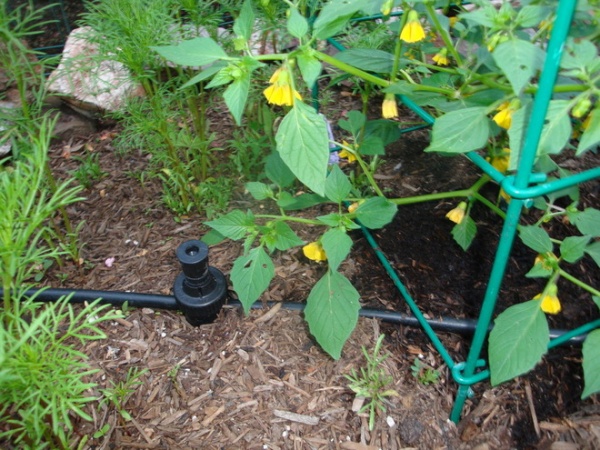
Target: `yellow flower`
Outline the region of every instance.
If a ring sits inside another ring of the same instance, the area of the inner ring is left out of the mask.
[[[396,101],[394,93],[387,93],[382,104],[382,117],[386,119],[390,119],[398,117],[398,110]]]
[[[551,252],[543,254],[538,254],[534,261],[534,266],[539,265],[546,270],[555,270],[558,266],[558,258]]]
[[[339,156],[340,158],[344,158],[348,160],[348,162],[353,162],[357,159],[355,155],[349,151],[344,148],[339,152]],[[351,145],[346,141],[342,141],[343,146],[348,147],[354,147]]]
[[[459,20],[459,17],[457,16],[452,16],[454,17],[450,17],[449,20],[450,27],[454,27]]]
[[[348,209],[349,213],[354,213],[359,206],[360,206],[359,202],[354,202],[348,206]]]
[[[446,217],[453,222],[457,224],[460,224],[463,220],[465,216],[467,207],[467,203],[465,202],[460,202],[458,206],[451,210],[446,214]]]
[[[400,35],[400,39],[405,42],[409,43],[413,43],[418,42],[424,39],[426,35],[425,31],[419,20],[418,14],[415,10],[411,10],[408,14],[407,21],[402,30]]]
[[[540,306],[543,311],[548,314],[557,314],[562,310],[561,304],[557,296],[557,287],[554,283],[546,289],[546,293],[545,293],[542,298],[542,294],[539,294],[534,297],[534,300],[538,300],[541,299],[541,303]]]
[[[308,244],[303,247],[303,252],[305,256],[309,259],[316,261],[324,261],[327,259],[326,254],[320,242],[313,242]]]
[[[280,106],[286,105],[287,106],[293,106],[294,98],[301,100],[302,98],[298,92],[294,89],[290,83],[290,75],[288,69],[283,66],[275,71],[269,80],[270,86],[266,88],[263,92],[268,102]]]
[[[438,53],[432,57],[433,61],[438,65],[443,66],[447,66],[449,63],[449,59],[447,55],[447,50],[446,48],[442,48],[439,53]]]
[[[510,102],[504,102],[496,109],[498,112],[492,119],[497,125],[505,129],[509,129],[511,125],[512,121],[512,116],[516,110],[520,107],[520,99],[515,99]]]
[[[510,160],[510,148],[504,148],[501,154],[493,156],[488,159],[493,167],[500,172],[504,174],[508,171]]]

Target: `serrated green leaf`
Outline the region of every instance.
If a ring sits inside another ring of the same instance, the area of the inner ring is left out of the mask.
[[[373,197],[368,199],[357,207],[354,213],[356,214],[356,218],[360,221],[362,225],[370,229],[376,229],[381,228],[392,221],[397,211],[397,205],[382,197]]]
[[[542,67],[545,57],[545,52],[538,46],[530,42],[519,39],[512,39],[498,45],[494,50],[492,54],[494,60],[498,66],[504,73],[513,88],[515,95],[520,95],[523,89]]]
[[[274,265],[269,257],[262,247],[256,247],[247,254],[239,257],[235,260],[230,276],[235,293],[236,292],[246,314],[248,314],[252,305],[268,287],[275,273]]]
[[[202,236],[201,241],[203,242],[210,247],[211,246],[216,245],[222,242],[227,238],[213,228],[212,230],[210,230]]]
[[[579,40],[569,39],[566,44],[561,60],[561,68],[568,70],[583,69],[591,63],[597,62],[597,47],[590,41],[585,39]]]
[[[251,213],[246,214],[239,210],[234,210],[215,220],[206,222],[204,223],[228,238],[235,240],[241,239],[255,227],[254,218]]]
[[[241,36],[247,41],[249,41],[251,37],[255,19],[255,15],[253,9],[251,0],[245,0],[241,8],[239,16],[234,20],[233,30],[236,36]]]
[[[583,356],[583,360],[582,364],[583,368],[585,386],[581,398],[584,399],[595,393],[600,391],[600,328],[589,333],[584,342],[582,350]]]
[[[548,278],[553,273],[552,269],[544,267],[544,263],[537,263],[530,269],[528,273],[525,274],[526,277],[531,278]]]
[[[273,193],[270,187],[264,183],[258,182],[246,182],[245,187],[254,199],[259,200],[264,200],[268,198],[272,197]]]
[[[596,146],[600,145],[600,109],[597,108],[590,112],[589,123],[582,136],[577,147],[576,155],[578,156],[590,149]]]
[[[294,7],[289,9],[289,14],[287,22],[287,27],[289,34],[295,37],[300,38],[305,36],[309,30],[309,26],[308,22],[304,16]]]
[[[337,271],[341,263],[348,255],[353,244],[352,240],[345,231],[339,228],[333,228],[322,234],[321,243],[327,256],[327,260],[331,271]]]
[[[393,65],[394,58],[393,54],[377,49],[355,48],[344,50],[335,55],[335,58],[345,63],[365,71],[379,73],[383,73],[387,74],[391,72]]]
[[[477,227],[475,221],[469,216],[465,216],[461,222],[456,224],[453,228],[451,233],[454,239],[461,247],[465,252],[469,248],[475,236],[477,231]]]
[[[552,242],[547,232],[542,228],[535,226],[524,226],[520,228],[519,235],[520,238],[525,245],[537,252],[541,254],[551,252],[553,248]]]
[[[597,241],[590,244],[586,247],[585,252],[590,255],[597,265],[600,267],[600,241]]]
[[[376,120],[370,120],[366,122],[364,129],[364,139],[366,140],[375,137],[381,139],[383,145],[386,146],[397,141],[402,134],[397,122],[384,119],[380,119]]]
[[[271,230],[264,237],[264,241],[270,251],[276,250],[284,251],[297,246],[303,245],[304,241],[300,239],[292,229],[284,222],[280,221],[276,221],[272,226]]]
[[[297,100],[293,107],[283,119],[276,135],[277,149],[282,159],[299,180],[316,193],[323,197],[329,157],[329,136],[325,121],[313,108]]]
[[[318,16],[313,25],[313,34],[318,39],[326,39],[333,36],[342,30],[346,25],[349,19],[358,11],[368,4],[368,0],[331,0],[321,9]]]
[[[518,13],[515,22],[521,27],[525,28],[534,27],[538,25],[542,20],[546,18],[549,12],[548,8],[538,5],[525,5]]]
[[[347,113],[346,118],[348,119],[340,119],[337,124],[344,130],[352,134],[355,139],[357,139],[366,122],[366,116],[359,111],[356,110],[352,110]]]
[[[224,100],[234,119],[237,125],[241,125],[242,117],[244,112],[250,85],[250,77],[249,74],[236,80],[229,85],[223,94]]]
[[[587,245],[591,238],[591,236],[569,236],[563,240],[560,246],[560,252],[561,258],[570,263],[573,263],[583,257]]]
[[[204,80],[208,79],[227,66],[227,63],[222,61],[218,61],[213,64],[204,70],[197,74],[188,81],[181,86],[181,89],[184,89]]]
[[[363,155],[369,156],[378,155],[385,155],[385,149],[383,141],[380,137],[372,135],[364,138],[361,142],[359,151]]]
[[[596,237],[600,237],[600,211],[594,208],[587,208],[575,216],[574,223],[577,228],[582,234],[591,236]]]
[[[311,89],[315,86],[317,80],[321,73],[322,69],[322,65],[320,61],[315,57],[311,55],[310,49],[298,54],[296,58],[301,75],[307,86]]]
[[[184,66],[202,66],[210,64],[222,58],[227,58],[227,54],[224,51],[215,41],[210,38],[202,37],[198,37],[192,39],[183,41],[177,45],[165,46],[155,46],[150,48],[158,53],[166,59],[176,64]]]
[[[356,326],[360,306],[359,301],[359,294],[349,281],[342,275],[337,272],[328,271],[314,286],[308,298],[304,314],[309,326],[310,331],[322,348],[335,359],[340,359],[342,348]]]
[[[539,300],[532,300],[508,308],[497,317],[489,338],[489,360],[492,386],[494,386],[527,372],[533,368],[547,351],[549,340],[549,328],[545,315],[541,309]]]
[[[329,214],[317,217],[317,218],[320,222],[331,227],[339,227],[342,225],[344,217],[342,214],[336,213],[331,213]]]
[[[288,211],[292,210],[296,210],[305,209],[322,203],[326,203],[328,200],[325,198],[316,194],[308,193],[301,194],[295,197],[290,194],[286,192],[282,192],[277,202],[278,206]]]
[[[271,181],[280,187],[283,188],[291,186],[296,179],[296,177],[286,164],[278,153],[274,152],[269,155],[265,160],[265,174]]]
[[[487,107],[472,107],[450,112],[436,119],[433,126],[431,144],[424,150],[428,152],[464,153],[482,148],[487,142],[490,132],[490,120],[487,116]]]
[[[337,165],[334,164],[326,180],[325,187],[325,196],[333,202],[340,203],[346,199],[352,189],[352,185],[347,177]]]
[[[559,153],[567,144],[570,138],[572,130],[571,122],[569,116],[569,102],[564,100],[552,100],[549,105],[545,122],[540,139],[537,151],[538,155],[553,154]],[[523,107],[513,114],[511,127],[508,131],[511,152],[509,165],[511,170],[516,169],[520,156],[520,152],[525,131],[524,128],[529,124],[529,108]]]

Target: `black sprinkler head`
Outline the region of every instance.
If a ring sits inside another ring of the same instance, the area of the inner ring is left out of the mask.
[[[199,240],[190,240],[183,243],[177,248],[176,255],[182,267],[183,272],[177,276],[174,285],[174,297],[180,309],[184,314],[188,322],[193,326],[209,323],[214,321],[226,300],[227,296],[227,283],[223,274],[217,269],[208,265],[208,246]]]

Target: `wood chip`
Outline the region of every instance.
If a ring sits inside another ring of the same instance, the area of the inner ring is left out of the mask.
[[[321,420],[317,417],[294,413],[293,412],[285,411],[274,409],[273,414],[277,417],[294,422],[300,423],[308,425],[317,425]]]

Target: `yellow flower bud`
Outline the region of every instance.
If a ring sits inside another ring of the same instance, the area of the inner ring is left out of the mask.
[[[398,110],[396,101],[394,93],[387,93],[382,104],[382,117],[386,119],[390,119],[398,117]]]
[[[302,98],[298,92],[293,88],[290,82],[290,74],[288,68],[283,65],[274,72],[269,81],[270,85],[263,92],[266,98],[269,103],[281,106],[285,105],[288,106],[292,106],[295,99],[302,100]]]
[[[449,63],[449,59],[447,55],[447,50],[446,48],[442,48],[439,53],[438,53],[432,57],[433,61],[438,65],[443,66],[447,66]]]
[[[457,224],[460,224],[463,220],[466,214],[467,204],[467,203],[463,201],[464,202],[460,202],[458,206],[451,210],[446,214],[446,218]]]

